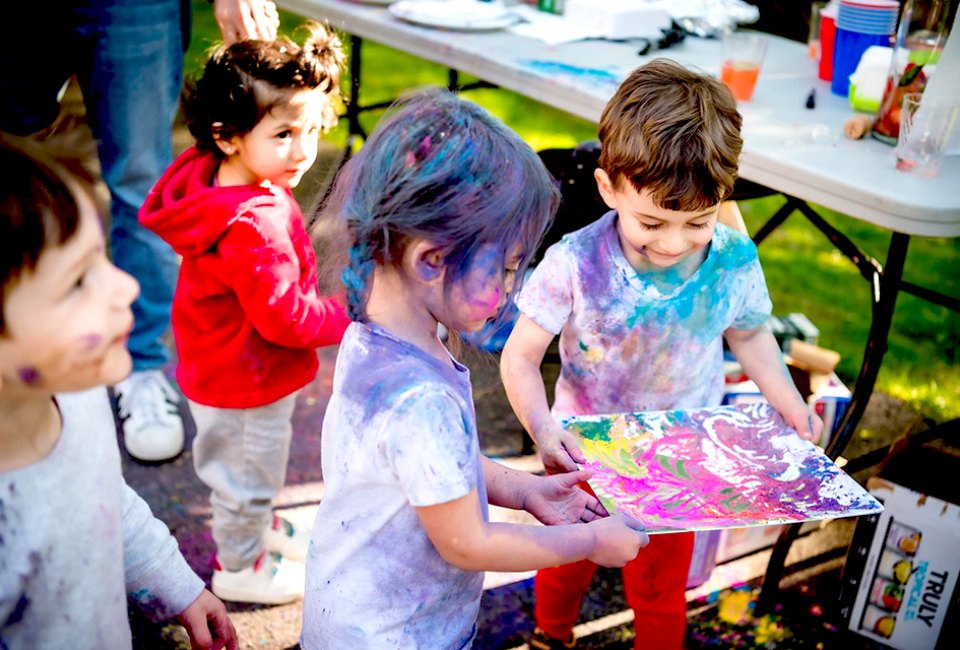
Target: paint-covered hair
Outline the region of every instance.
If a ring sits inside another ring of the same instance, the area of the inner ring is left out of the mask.
[[[605,107],[600,121],[599,136],[601,143],[600,166],[616,186],[626,178],[638,192],[647,190],[656,204],[667,210],[695,211],[715,206],[731,194],[737,174],[742,143],[740,131],[742,121],[732,94],[720,81],[706,74],[694,71],[668,59],[656,59],[632,71]]]
[[[0,134],[0,169],[5,170],[0,177],[0,335],[5,331],[5,320],[2,307],[9,291],[22,274],[34,270],[44,250],[52,246],[60,246],[72,238],[78,230],[80,212],[78,192],[90,192],[91,178],[76,147],[65,142],[48,144],[42,144],[35,140]]]
[[[261,119],[275,108],[286,104],[294,92],[317,89],[332,97],[339,93],[339,78],[345,61],[340,39],[332,30],[316,22],[310,22],[301,27],[308,33],[303,47],[284,37],[272,41],[246,40],[217,48],[209,58],[200,77],[187,80],[182,100],[185,121],[198,149],[223,156],[216,144],[217,138],[226,140],[249,133]],[[336,124],[337,117],[334,105],[328,101],[319,120],[322,129],[327,130]]]
[[[366,321],[366,303],[375,266],[398,262],[410,238],[429,239],[443,250],[447,285],[463,276],[480,246],[493,243],[501,247],[503,258],[519,247],[521,259],[519,278],[553,219],[560,193],[535,152],[504,124],[478,106],[446,91],[433,89],[406,96],[380,122],[359,152],[346,164],[337,177],[325,210],[329,219],[345,221],[350,245],[342,281],[345,286],[349,313],[354,320]]]

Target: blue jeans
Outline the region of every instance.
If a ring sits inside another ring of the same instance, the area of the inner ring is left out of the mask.
[[[184,27],[181,0],[78,0],[48,3],[28,0],[27,6],[14,11],[29,14],[14,23],[14,40],[23,39],[24,45],[10,47],[0,58],[0,129],[25,134],[47,127],[57,115],[57,93],[72,73],[76,75],[82,89],[89,123],[97,142],[102,175],[111,193],[110,253],[116,265],[133,275],[141,285],[141,294],[133,306],[135,325],[128,344],[136,370],[159,368],[169,357],[161,339],[170,323],[170,310],[177,274],[177,260],[169,245],[139,224],[136,216],[147,194],[172,160],[171,130],[182,82]],[[50,36],[38,37],[36,29],[49,30]]]

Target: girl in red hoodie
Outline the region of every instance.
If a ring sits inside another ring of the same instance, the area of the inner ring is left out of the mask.
[[[224,600],[275,604],[297,600],[303,593],[303,563],[309,536],[272,513],[271,499],[283,485],[292,433],[291,418],[297,391],[314,379],[318,366],[315,348],[339,342],[349,321],[341,301],[318,294],[315,255],[299,208],[290,191],[315,161],[319,135],[337,122],[331,99],[338,91],[343,55],[339,39],[324,27],[311,22],[303,47],[288,40],[239,42],[214,52],[197,81],[186,86],[183,113],[197,143],[174,162],[150,193],[140,213],[141,223],[165,239],[183,258],[173,304],[172,323],[178,354],[177,378],[198,427],[192,455],[198,476],[211,490],[213,532],[218,558],[211,589]]]

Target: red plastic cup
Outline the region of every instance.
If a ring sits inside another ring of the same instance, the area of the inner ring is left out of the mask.
[[[821,14],[820,31],[820,56],[818,76],[821,80],[832,81],[833,71],[834,44],[836,32],[834,16],[830,16]]]

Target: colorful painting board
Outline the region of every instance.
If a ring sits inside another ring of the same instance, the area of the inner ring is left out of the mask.
[[[564,427],[580,436],[587,462],[581,467],[594,472],[588,483],[609,512],[631,515],[644,523],[650,533],[778,524],[882,512],[882,505],[809,441],[802,440],[766,402],[684,411],[667,411],[574,417],[564,421]]]

